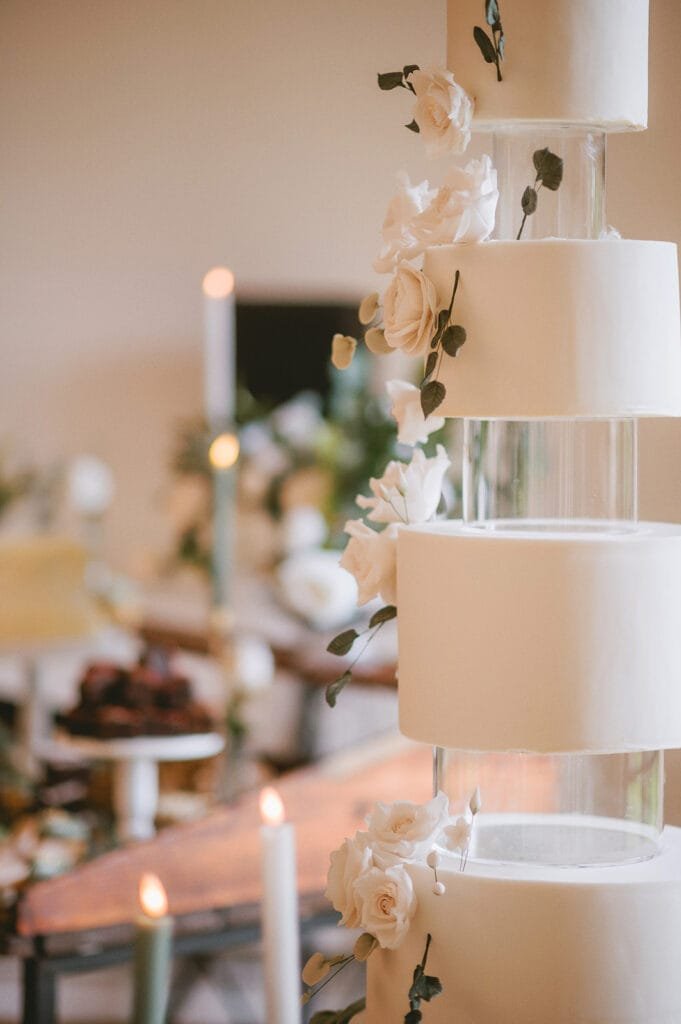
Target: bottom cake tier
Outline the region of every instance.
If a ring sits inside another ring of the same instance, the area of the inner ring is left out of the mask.
[[[447,890],[440,896],[433,894],[433,871],[419,864],[408,865],[419,905],[404,942],[395,950],[376,950],[368,960],[366,1024],[401,1024],[409,1008],[407,995],[415,967],[422,959],[427,933],[432,935],[426,973],[439,977],[444,992],[422,1008],[424,1024],[678,1024],[681,1019],[681,971],[678,952],[681,939],[681,829],[666,828],[659,854],[645,861],[613,867],[574,868],[483,864],[469,860],[464,872],[456,859],[440,867],[437,875]]]

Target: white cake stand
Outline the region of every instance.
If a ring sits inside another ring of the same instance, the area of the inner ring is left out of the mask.
[[[164,762],[198,760],[215,756],[224,748],[225,738],[217,733],[188,734],[175,736],[147,736],[103,740],[83,737],[73,737],[60,732],[58,739],[59,745],[88,760],[112,761],[114,776],[114,807],[118,836],[122,841],[148,839],[156,833],[154,823],[159,795],[158,764]]]

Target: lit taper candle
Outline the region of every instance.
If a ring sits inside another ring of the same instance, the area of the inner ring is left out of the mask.
[[[214,267],[203,277],[204,313],[204,406],[205,416],[211,428],[220,429],[233,421],[235,413],[236,363],[235,288],[234,272],[225,267]]]
[[[300,994],[300,961],[295,833],[292,824],[284,821],[284,805],[277,791],[269,786],[260,793],[260,808],[262,817],[261,840],[263,886],[262,915],[265,984],[268,1024],[301,1024]]]
[[[134,1001],[133,1024],[164,1024],[166,1013],[169,989],[173,924],[173,919],[168,914],[168,903],[165,890],[159,878],[152,873],[144,873],[140,879],[139,892],[141,912],[136,921],[134,972]]]

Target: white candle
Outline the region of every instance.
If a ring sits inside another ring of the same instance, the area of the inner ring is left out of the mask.
[[[215,267],[206,274],[203,280],[204,308],[204,405],[205,415],[210,425],[219,427],[230,423],[235,417],[235,386],[236,368],[235,345],[235,280],[233,272],[224,267]]]
[[[295,843],[295,833],[292,824],[284,822],[284,807],[278,792],[267,786],[260,795],[260,809],[264,824],[261,828],[261,841],[263,888],[262,913],[265,983],[268,1024],[301,1024],[300,956]]]

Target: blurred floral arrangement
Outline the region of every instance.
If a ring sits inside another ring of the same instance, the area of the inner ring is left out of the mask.
[[[355,496],[367,477],[380,476],[386,461],[399,454],[405,439],[396,435],[392,409],[402,398],[371,378],[365,353],[360,351],[345,374],[334,373],[326,407],[318,393],[303,392],[284,403],[269,409],[258,406],[247,392],[240,392],[239,408],[241,456],[238,476],[239,556],[251,570],[277,571],[280,596],[289,608],[315,628],[328,629],[348,621],[356,614],[356,585],[351,575],[338,569],[344,526],[355,507]],[[170,510],[177,534],[172,560],[175,565],[189,565],[208,573],[210,565],[212,506],[211,472],[208,455],[211,438],[205,422],[197,421],[181,424],[171,465],[175,478]],[[434,434],[428,446],[434,451],[440,434]]]

